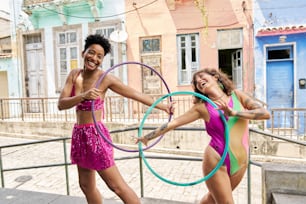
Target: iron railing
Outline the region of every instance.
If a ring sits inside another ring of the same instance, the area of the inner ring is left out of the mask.
[[[306,108],[274,108],[272,109],[271,110],[271,119],[268,123],[268,128],[270,128],[272,133],[278,135],[286,136],[292,139],[302,140],[306,140]]]
[[[30,169],[36,169],[40,168],[53,167],[64,166],[65,175],[66,181],[66,191],[67,195],[70,195],[69,180],[69,176],[68,167],[71,163],[68,162],[66,151],[67,150],[66,143],[71,138],[62,138],[46,140],[16,144],[0,146],[0,164],[1,186],[5,188],[5,177],[4,172],[15,171]],[[15,147],[20,147],[24,146],[37,144],[44,143],[57,142],[55,141],[59,141],[63,142],[63,146],[64,152],[63,150],[64,163],[54,163],[46,165],[25,166],[18,168],[5,168],[3,165],[3,159],[2,150],[5,149]],[[306,142],[298,141],[285,137],[274,135],[265,131],[260,130],[252,128],[250,128],[250,135],[253,133],[262,135],[263,136],[285,141],[290,143],[295,144],[301,145],[305,147],[306,146]],[[251,165],[253,165],[261,167],[261,164],[257,162],[251,160],[251,153],[250,155],[250,160],[247,173],[247,180],[248,184],[247,186],[248,200],[248,204],[251,204]],[[144,197],[144,190],[145,186],[143,184],[143,174],[142,161],[140,156],[135,156],[133,157],[126,157],[116,158],[116,160],[135,159],[139,159],[140,164],[139,169],[141,188],[141,192],[140,193],[141,197]],[[202,158],[198,157],[182,157],[178,156],[170,157],[165,157],[151,156],[151,158],[160,159],[185,160],[202,161]],[[179,128],[175,130],[188,131],[203,131],[203,128]],[[138,126],[134,128],[131,128],[111,131],[111,133],[125,132],[128,131],[138,130]],[[149,130],[156,129],[153,127],[144,127],[144,129]]]
[[[19,121],[30,122],[34,121],[45,122],[72,122],[76,121],[75,108],[59,111],[57,107],[57,102],[58,98],[54,97],[52,98],[0,98],[0,121]],[[274,108],[270,109],[271,114],[271,119],[267,121],[251,121],[252,124],[256,124],[261,129],[266,130],[270,130],[273,134],[285,136],[293,139],[302,140],[306,140],[306,108]],[[105,98],[104,117],[104,121],[106,122],[138,123],[141,121],[149,107],[136,101],[119,96],[110,96]],[[176,96],[171,98],[175,103],[175,117],[184,113],[193,105],[193,99],[189,96]],[[163,123],[170,117],[164,112],[156,109],[155,108],[147,118],[151,123]],[[161,97],[161,95],[151,95],[155,99]]]
[[[66,110],[58,111],[57,104],[58,98],[53,97],[51,98],[0,98],[0,120],[21,121],[38,121],[45,122],[43,121],[66,122],[76,122],[75,109],[73,108]],[[121,96],[105,97],[104,108],[104,122],[120,122],[129,123],[140,122],[149,106],[147,106],[134,100],[128,99]],[[176,113],[181,114],[191,107],[192,103],[192,98],[188,96],[180,96],[180,98],[176,100]],[[152,121],[160,122],[165,120],[169,117],[168,114],[155,108],[148,118]],[[162,96],[160,95],[151,95],[154,100]]]

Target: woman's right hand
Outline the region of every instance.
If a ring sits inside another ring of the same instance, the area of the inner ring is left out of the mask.
[[[90,89],[85,92],[81,93],[82,95],[83,100],[94,100],[100,97],[100,96],[102,92],[100,89],[94,88],[92,88]]]

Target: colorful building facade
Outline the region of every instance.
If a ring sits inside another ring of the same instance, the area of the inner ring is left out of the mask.
[[[1,29],[0,34],[0,88],[1,86],[0,98],[4,98],[13,97],[17,95],[18,91],[17,82],[16,84],[10,83],[10,87],[8,82],[11,81],[15,80],[16,81],[15,73],[18,73],[16,69],[12,65],[12,54],[11,37],[11,33],[10,26],[11,24],[9,12],[5,10],[0,10],[0,25]]]
[[[110,3],[113,1],[85,1],[81,0],[69,1],[49,1],[45,0],[29,1],[24,0],[22,8],[28,14],[34,28],[33,30],[23,31],[19,33],[19,40],[23,45],[20,50],[23,67],[24,97],[54,97],[58,95],[65,82],[67,76],[71,69],[82,67],[81,51],[83,51],[84,41],[87,35],[93,33],[101,33],[108,37],[114,31],[122,28],[123,17],[119,15],[112,15],[115,13],[120,13],[124,11],[124,2],[118,0],[116,4]],[[113,44],[113,52],[104,59],[103,67],[109,67],[119,62],[124,58],[119,51],[121,48],[117,44]]]
[[[129,61],[142,62],[152,67],[162,74],[172,91],[191,89],[190,84],[192,73],[200,68],[209,67],[221,68],[225,72],[232,77],[237,87],[253,94],[254,86],[254,73],[252,49],[252,1],[234,2],[229,0],[215,1],[172,0],[146,1],[135,0],[117,1],[98,0],[86,1],[82,0],[60,1],[41,0],[33,1],[23,0],[22,10],[29,15],[33,28],[18,33],[18,42],[23,45],[19,49],[22,77],[23,97],[47,97],[58,96],[67,75],[72,68],[82,67],[81,53],[85,37],[89,34],[97,32],[105,35],[110,38],[114,50],[105,60],[102,68],[106,69],[118,63]],[[114,70],[114,74],[121,78],[125,82],[139,90],[151,94],[163,94],[167,91],[159,79],[147,69],[131,68],[136,66],[129,65],[122,68]],[[113,40],[110,36],[114,31],[123,32],[127,38],[123,40]]]
[[[282,108],[282,109],[301,108],[306,107],[306,102],[305,98],[306,92],[306,71],[305,67],[306,49],[306,43],[305,39],[306,35],[306,22],[304,10],[306,6],[306,2],[297,0],[289,1],[282,0],[278,1],[268,0],[258,0],[254,2],[254,44],[255,66],[255,78],[256,90],[255,88],[256,97],[266,101],[269,109]],[[303,117],[299,122],[293,120],[292,114],[288,114],[279,121],[278,126],[283,127],[295,126],[304,127]]]
[[[126,0],[126,29],[129,35],[127,42],[128,50],[128,60],[134,60],[143,62],[151,65],[161,72],[164,77],[170,85],[171,90],[182,90],[191,89],[190,85],[192,73],[201,68],[210,67],[219,68],[231,76],[237,88],[253,93],[254,88],[253,45],[252,14],[252,1],[237,2],[225,0],[219,1],[206,1],[180,0],[154,1],[144,7],[145,3],[139,0],[138,1]],[[136,8],[135,12],[127,12]],[[156,85],[152,87],[158,87],[156,79]],[[137,86],[142,84],[134,84]]]

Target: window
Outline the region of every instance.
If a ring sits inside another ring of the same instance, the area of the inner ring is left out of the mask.
[[[139,44],[140,46],[139,51],[140,49],[141,62],[153,68],[154,68],[154,70],[160,74],[162,74],[162,70],[161,63],[162,62],[161,55],[161,44],[162,40],[161,36],[152,36],[148,37],[144,37],[140,38]],[[146,94],[161,94],[162,92],[162,84],[159,78],[155,73],[153,70],[147,69],[143,69],[141,70],[142,74],[142,91]]]
[[[241,86],[243,85],[242,82],[242,51],[243,50],[239,49],[233,52],[232,53],[232,79],[234,84],[236,88],[242,90],[243,87]]]
[[[1,38],[0,41],[0,53],[6,54],[10,54],[12,53],[11,44],[11,37],[3,37],[5,38]]]
[[[178,55],[178,68],[179,80],[178,80],[180,85],[190,84],[192,76],[193,73],[198,70],[199,66],[199,35],[197,34],[187,34],[185,35],[180,35],[177,37]]]
[[[281,46],[277,47],[274,47],[268,48],[267,60],[288,60],[292,59],[292,48],[289,46]]]
[[[63,88],[66,79],[71,69],[78,68],[79,65],[78,52],[79,49],[77,41],[77,32],[72,30],[64,32],[58,32],[57,35],[57,54],[59,61],[56,63],[58,63],[60,79],[59,77],[59,86]]]
[[[160,52],[160,39],[158,38],[154,38],[150,39],[143,39],[142,42],[142,53],[159,52]]]
[[[243,87],[243,55],[242,57],[243,40],[242,29],[229,29],[227,30],[218,30],[218,43],[219,63],[219,67],[221,67],[222,71],[226,73],[230,76],[232,76],[232,79],[234,84],[237,89],[242,89]]]
[[[41,43],[42,42],[41,35],[39,34],[34,34],[30,35],[26,35],[25,38],[25,42],[26,44],[30,44]]]

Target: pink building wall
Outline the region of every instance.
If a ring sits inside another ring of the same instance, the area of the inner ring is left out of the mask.
[[[217,30],[225,29],[242,28],[243,32],[243,84],[244,90],[253,93],[254,85],[253,48],[253,35],[251,17],[251,0],[244,1],[247,9],[243,9],[243,1],[231,0],[221,0],[215,1],[209,0],[205,0],[206,10],[208,14],[208,27],[206,28],[200,11],[195,5],[193,0],[174,0],[156,1],[149,5],[132,12],[127,12],[145,4],[140,0],[126,0],[126,28],[129,36],[127,42],[127,61],[140,61],[140,38],[147,36],[156,36],[161,35],[162,48],[161,67],[163,76],[170,87],[171,91],[184,90],[191,89],[189,85],[183,86],[178,86],[178,75],[176,35],[179,34],[200,33],[200,68],[207,67],[218,67],[218,57]],[[135,73],[133,69],[129,69],[129,83],[134,87],[141,87],[139,80],[133,80],[134,77],[141,78],[140,72]]]
[[[128,61],[140,61],[140,38],[143,37],[153,36],[157,36],[161,35],[161,47],[162,51],[161,64],[162,74],[164,78],[173,91],[177,84],[177,77],[173,77],[176,73],[177,62],[176,53],[177,53],[176,46],[176,28],[165,1],[156,1],[156,2],[146,7],[140,9],[136,12],[126,13],[126,26],[127,32],[129,36],[127,42],[127,55]],[[126,0],[126,12],[134,9],[133,3],[136,2],[136,7],[144,4],[142,0]],[[129,69],[129,74],[128,79],[132,79],[136,77],[139,79],[141,78],[140,72],[135,73]],[[140,87],[140,80],[129,80],[129,84],[130,84],[134,87]]]

